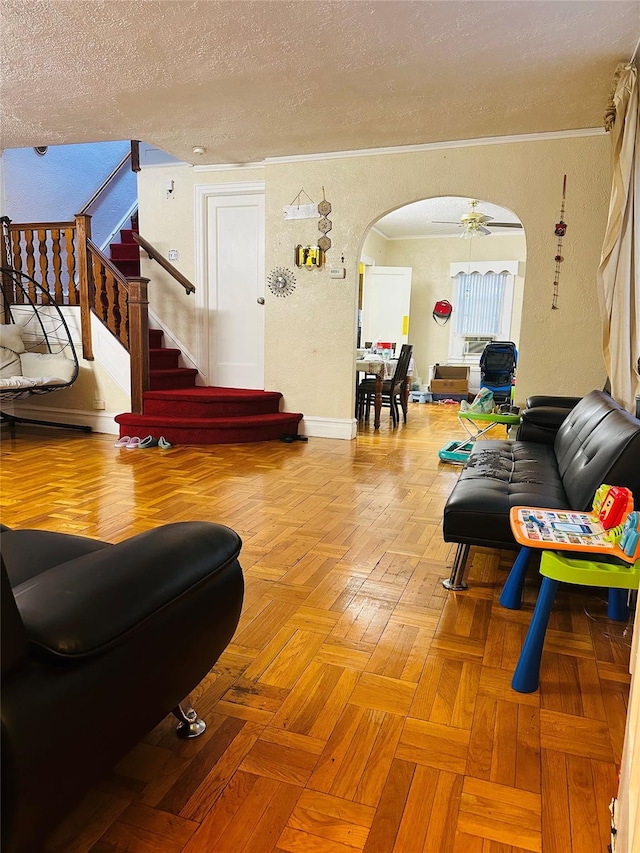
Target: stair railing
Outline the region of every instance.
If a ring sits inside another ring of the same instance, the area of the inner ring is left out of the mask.
[[[167,260],[163,256],[156,248],[138,233],[134,232],[132,236],[135,241],[147,254],[149,258],[154,260],[174,278],[178,283],[182,285],[188,295],[195,292],[195,286],[176,268]]]
[[[99,319],[129,352],[131,368],[131,412],[142,413],[143,394],[149,387],[148,300],[148,277],[125,277],[91,240],[91,216],[86,213],[76,215],[74,222],[32,223],[8,223],[9,249],[2,243],[2,264],[34,277],[52,294],[57,305],[79,306],[83,359],[94,360],[91,326],[91,314]],[[182,285],[187,294],[195,291],[194,285],[143,238],[139,238],[138,244]],[[40,298],[40,294],[29,294],[36,304]]]
[[[79,215],[87,214],[98,199],[124,169],[126,166],[130,166],[132,159],[131,149],[119,162],[81,209]]]

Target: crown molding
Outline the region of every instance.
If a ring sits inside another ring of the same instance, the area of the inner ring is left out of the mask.
[[[504,136],[478,138],[399,146],[327,152],[308,154],[268,157],[263,160],[245,163],[209,164],[195,165],[182,161],[172,165],[188,165],[196,172],[229,171],[234,170],[263,169],[268,165],[273,165],[323,160],[413,153],[420,152],[523,142],[533,142],[564,139],[568,138],[607,135],[603,127],[598,127]],[[147,166],[143,168],[154,168],[156,164]],[[170,164],[157,164],[165,166]]]
[[[375,225],[372,225],[370,230],[375,233],[379,236],[386,240],[392,239],[390,238],[374,224]]]
[[[221,164],[202,165],[192,166],[194,172],[198,173],[202,172],[239,170],[258,169],[264,169],[266,161],[262,161],[243,163]]]
[[[265,158],[266,165],[334,159],[385,155],[390,154],[402,154],[438,150],[524,142],[532,142],[563,139],[568,138],[606,135],[606,131],[601,127],[578,129],[496,137],[489,137],[380,148],[352,150],[312,154]]]

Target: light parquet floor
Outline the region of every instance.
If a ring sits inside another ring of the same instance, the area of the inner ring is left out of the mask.
[[[385,422],[378,435],[365,425],[355,442],[313,439],[306,443],[173,448],[169,451],[114,449],[112,437],[22,427],[2,440],[2,521],[11,526],[45,528],[115,541],[173,520],[212,520],[230,525],[242,535],[246,595],[242,619],[232,643],[192,697],[209,727],[195,742],[178,741],[168,718],[95,786],[49,841],[48,853],[357,853],[597,853],[609,843],[609,803],[616,790],[628,695],[629,626],[608,622],[602,597],[579,589],[560,593],[551,621],[542,664],[540,692],[524,695],[511,691],[510,682],[535,601],[538,578],[529,579],[521,612],[502,610],[497,599],[513,554],[475,548],[467,593],[446,593],[439,581],[448,574],[454,550],[441,537],[442,508],[460,469],[438,462],[437,449],[459,433],[454,407],[411,404],[409,422],[393,433]]]

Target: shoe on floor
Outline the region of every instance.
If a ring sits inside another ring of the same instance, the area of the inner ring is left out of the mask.
[[[172,447],[172,444],[166,440],[163,436],[161,436],[158,441],[157,443],[161,450],[162,449],[168,449]]]
[[[122,436],[114,445],[114,447],[126,447],[131,438],[130,436]]]
[[[126,449],[137,449],[139,446],[141,441],[140,437],[134,436],[131,437],[126,445]]]
[[[140,441],[139,445],[139,449],[145,449],[159,446],[159,440],[150,435]]]

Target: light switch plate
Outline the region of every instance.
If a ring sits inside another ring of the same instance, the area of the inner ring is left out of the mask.
[[[334,268],[330,268],[329,271],[330,278],[335,279],[344,279],[346,276],[346,269],[343,267],[336,267]]]
[[[176,249],[172,249],[168,250],[168,260],[171,261],[177,261],[179,258],[179,251]]]

